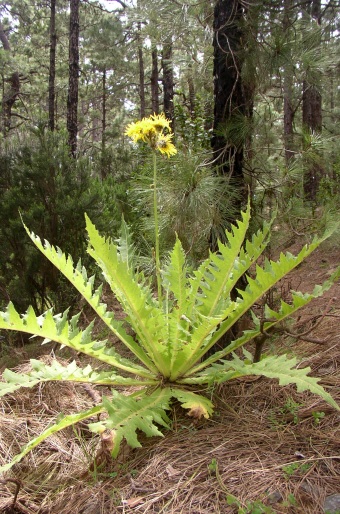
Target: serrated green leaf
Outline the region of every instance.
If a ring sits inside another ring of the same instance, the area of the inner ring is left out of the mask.
[[[254,329],[244,331],[240,337],[233,341],[224,349],[215,353],[207,359],[192,367],[184,378],[180,379],[180,383],[203,383],[202,380],[193,382],[185,377],[192,377],[206,367],[230,354],[250,341],[261,334],[261,330],[267,331],[273,327],[278,323],[288,318],[298,310],[309,303],[315,298],[322,295],[326,291],[333,285],[334,281],[338,279],[340,275],[340,266],[321,286],[315,287],[312,294],[292,291],[292,300],[290,305],[282,300],[280,302],[280,308],[278,312],[266,306],[265,309],[266,318],[273,320],[269,322],[265,322],[262,328],[259,321],[253,313],[253,320],[255,325]],[[215,338],[215,333],[213,337]]]
[[[175,300],[176,309],[183,313],[186,306],[185,306],[187,299],[186,291],[187,281],[187,268],[185,264],[185,254],[180,240],[177,238],[174,246],[170,254],[168,263],[165,267],[163,274],[163,284],[166,291],[174,296]]]
[[[103,404],[108,413],[109,417],[100,423],[106,428],[115,431],[114,438],[114,447],[112,451],[113,457],[117,456],[119,451],[121,441],[124,437],[128,444],[134,448],[141,446],[137,437],[136,431],[141,430],[149,437],[163,435],[155,424],[156,423],[164,427],[168,427],[169,419],[166,413],[170,408],[169,404],[172,394],[169,388],[159,388],[148,395],[139,397],[125,396],[113,390],[113,399],[103,398]],[[95,431],[99,428],[94,424],[89,427]]]
[[[169,306],[169,298],[171,298],[170,308],[167,308],[167,325],[168,331],[167,338],[167,342],[169,346],[169,367],[172,371],[169,378],[172,379],[174,375],[173,371],[176,367],[175,362],[179,354],[184,357],[184,353],[190,340],[190,332],[188,331],[191,321],[186,315],[189,304],[187,297],[187,269],[185,261],[185,254],[181,243],[177,237],[173,250],[170,254],[169,261],[165,268],[163,275],[163,282],[166,293],[166,301]]]
[[[158,306],[149,289],[145,287],[145,284],[140,284],[137,277],[128,266],[119,253],[117,246],[110,241],[101,236],[88,218],[86,218],[86,225],[89,237],[90,245],[87,252],[92,256],[101,269],[106,280],[122,306],[127,315],[127,319],[137,335],[139,341],[146,353],[151,359],[153,370],[159,370],[165,377],[169,372],[169,368],[163,354],[157,350],[159,345],[167,341],[167,334],[166,325],[162,309]]]
[[[79,292],[113,333],[123,342],[128,349],[132,351],[143,364],[150,370],[154,372],[158,370],[150,358],[140,346],[125,330],[122,323],[114,319],[113,313],[107,312],[107,306],[101,302],[101,287],[94,291],[94,276],[88,279],[86,269],[82,266],[80,262],[74,267],[72,258],[63,253],[60,249],[52,246],[46,240],[44,245],[40,238],[30,231],[25,226],[26,231],[33,242],[40,251],[72,284]],[[111,353],[110,365],[116,366],[120,369],[125,369],[124,360],[119,355],[117,351],[114,355]],[[77,351],[83,351],[84,349],[78,347]],[[107,355],[104,362],[108,362]],[[68,346],[64,342],[59,343]],[[98,352],[96,357],[99,358]]]
[[[184,409],[189,409],[188,415],[197,418],[202,418],[200,417],[208,418],[212,415],[213,411],[213,405],[211,401],[207,398],[201,395],[188,391],[181,389],[176,389],[172,388],[172,395],[178,399]]]
[[[97,415],[105,410],[102,406],[96,406],[88,410],[75,414],[59,417],[58,418],[57,422],[53,424],[41,433],[35,438],[30,441],[27,445],[25,445],[21,452],[14,457],[10,462],[0,467],[0,473],[3,473],[11,469],[13,465],[21,461],[23,457],[24,457],[37,446],[51,435],[62,430],[67,427],[75,424],[80,421],[84,420]]]
[[[120,228],[120,237],[116,241],[118,250],[121,257],[126,263],[128,268],[134,270],[136,262],[136,249],[133,243],[132,234],[130,231],[129,227],[126,223],[123,216]]]
[[[246,252],[243,247],[245,236],[249,225],[250,215],[250,206],[249,203],[246,212],[242,212],[242,219],[232,226],[230,231],[226,231],[226,235],[227,243],[224,244],[219,241],[217,253],[210,253],[209,257],[203,262],[190,280],[192,291],[196,300],[195,308],[205,316],[220,315],[225,307],[223,300],[228,299],[231,291],[240,278],[258,258],[262,254],[268,243],[271,224],[264,224],[263,229],[254,234],[251,240],[245,241]],[[199,293],[201,289],[202,294]]]
[[[157,384],[156,379],[148,379],[141,380],[130,377],[122,377],[118,375],[113,371],[105,371],[98,372],[92,369],[90,364],[83,369],[77,366],[76,362],[73,361],[67,365],[60,364],[57,360],[48,365],[38,360],[31,359],[32,371],[22,374],[14,372],[8,369],[4,370],[3,375],[3,380],[0,384],[0,396],[11,393],[22,387],[32,388],[39,383],[50,381],[68,381],[104,385],[113,386],[122,385],[129,386],[133,385],[142,386]]]
[[[265,292],[275,285],[279,280],[293,269],[320,244],[321,240],[313,242],[313,249],[305,247],[296,257],[281,256],[280,260],[274,263],[270,263],[270,270],[260,272],[261,280],[253,279],[248,278],[249,285],[245,291],[240,291],[241,299],[237,300],[234,312],[222,322],[212,336],[208,345],[200,351],[196,353],[195,357],[202,359],[207,350],[211,348],[236,322],[240,317],[251,309],[251,308]],[[308,304],[313,299],[327,291],[340,276],[340,267],[320,286],[315,288],[312,294],[296,292],[292,291],[292,304],[290,305],[281,300],[280,311],[276,312],[267,308],[267,312],[275,321],[265,323],[263,329],[268,330],[280,321],[290,316],[303,306]],[[188,362],[186,376],[193,375],[199,370],[225,356],[261,334],[260,326],[258,326],[253,330],[249,330],[243,333],[241,337],[234,341],[226,348],[220,352],[216,352],[212,357],[195,366],[193,362]],[[282,270],[278,263],[282,262]]]
[[[296,368],[297,360],[295,357],[289,359],[286,355],[268,356],[256,363],[245,361],[233,354],[233,360],[224,361],[220,364],[214,364],[202,373],[207,382],[221,383],[230,379],[230,373],[236,372],[234,377],[253,375],[259,375],[278,380],[280,385],[295,384],[299,392],[309,391],[316,394],[322,398],[333,407],[340,411],[340,408],[332,397],[318,382],[320,379],[308,376],[311,371],[309,367],[305,368]]]
[[[192,346],[191,355],[182,366],[176,363],[176,376],[180,376],[186,373],[215,343],[223,334],[227,322],[229,328],[235,323],[240,316],[240,305],[231,301],[230,294],[236,283],[260,256],[266,247],[269,239],[270,224],[265,224],[263,230],[253,235],[252,239],[245,244],[247,251],[242,248],[245,235],[249,225],[250,209],[248,204],[247,212],[242,213],[242,220],[237,222],[237,226],[233,226],[231,230],[226,232],[227,244],[219,243],[219,249],[217,253],[210,253],[209,258],[204,261],[194,273],[194,277],[190,279],[190,291],[187,296],[196,300],[187,311],[189,317],[196,311],[203,314],[207,319],[211,319],[211,330],[207,330],[208,345],[207,340],[201,341],[194,332],[193,337],[196,338],[197,344]],[[219,323],[214,322],[219,316]],[[218,330],[214,330],[218,326]]]
[[[50,310],[38,317],[34,317],[30,309],[29,315],[20,316],[15,309],[11,302],[5,311],[0,313],[0,329],[14,330],[31,334],[55,341],[62,345],[72,348],[113,366],[149,379],[152,376],[149,371],[127,359],[122,358],[113,348],[109,348],[102,342],[91,340],[90,336],[91,326],[84,331],[75,326],[75,319],[70,324],[67,320],[67,314],[53,316]]]

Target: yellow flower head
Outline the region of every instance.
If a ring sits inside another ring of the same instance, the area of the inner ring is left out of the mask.
[[[130,124],[126,127],[125,134],[135,142],[142,141],[146,143],[154,150],[158,150],[169,157],[176,154],[177,150],[171,140],[173,136],[170,126],[170,121],[166,119],[164,114],[157,115],[155,114],[147,118],[144,118],[140,121]]]
[[[172,132],[170,126],[170,120],[166,119],[164,114],[163,113],[159,115],[155,115],[150,116],[150,117],[157,132],[163,132],[165,128],[170,133]]]
[[[144,119],[135,123],[129,124],[126,129],[125,134],[129,137],[135,142],[137,142],[140,140],[147,142],[156,136],[156,131],[150,119],[144,118]]]
[[[177,150],[171,140],[172,138],[172,134],[168,134],[166,135],[162,135],[158,140],[157,144],[157,148],[160,152],[161,154],[165,154],[169,157],[176,154]]]

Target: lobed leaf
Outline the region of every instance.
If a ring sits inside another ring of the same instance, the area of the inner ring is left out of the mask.
[[[114,348],[108,346],[106,341],[98,341],[92,339],[92,323],[84,330],[79,329],[77,323],[78,323],[79,315],[74,316],[69,322],[67,317],[68,311],[54,316],[50,310],[37,317],[31,307],[28,310],[23,316],[20,316],[15,309],[11,302],[5,311],[0,313],[0,329],[19,331],[42,337],[45,340],[51,340],[97,359],[110,365],[134,374],[147,378],[152,377],[152,374],[146,369],[122,357],[116,352]]]
[[[241,347],[261,334],[263,330],[268,331],[278,323],[290,317],[302,307],[308,304],[315,298],[324,294],[340,276],[340,267],[321,285],[316,285],[312,293],[292,292],[292,299],[290,305],[282,300],[280,302],[280,309],[276,311],[266,306],[265,314],[269,321],[264,322],[262,327],[261,321],[253,313],[253,320],[255,325],[254,329],[244,331],[240,337],[233,341],[224,349],[215,353],[207,359],[192,367],[187,373],[184,378],[179,380],[180,383],[192,383],[190,378],[187,381],[186,377],[192,377],[202,369],[223,358],[237,349]],[[214,333],[213,339],[216,338]],[[209,347],[212,345],[209,342]]]
[[[296,267],[311,253],[316,249],[323,240],[323,238],[314,242],[309,246],[305,246],[296,257],[290,254],[281,254],[279,261],[266,261],[264,270],[257,265],[255,279],[247,275],[248,287],[244,290],[239,290],[239,297],[236,302],[236,306],[232,314],[225,319],[214,333],[207,347],[200,349],[195,355],[196,361],[200,360],[209,349],[237,322],[239,318],[252,308],[255,303],[271,288],[280,280]],[[340,267],[325,284],[318,289],[316,288],[311,295],[305,295],[296,292],[293,300],[294,306],[291,313],[321,294],[330,287],[340,275]],[[260,334],[259,330],[238,338],[236,347],[233,343],[222,352],[226,355],[249,340]],[[282,313],[277,315],[277,322],[265,324],[264,329],[268,328],[288,316]],[[187,363],[187,372],[194,363],[194,357]],[[194,367],[192,371],[194,372],[198,369]],[[286,313],[290,308],[286,306]]]
[[[332,397],[317,381],[321,380],[307,375],[312,370],[308,367],[300,369],[296,368],[297,362],[296,358],[289,358],[285,355],[269,356],[256,363],[251,362],[247,359],[243,360],[233,353],[233,360],[224,361],[220,364],[214,364],[200,375],[205,377],[205,383],[221,383],[233,377],[229,374],[235,372],[234,378],[241,376],[255,375],[259,375],[278,380],[280,385],[295,384],[299,392],[309,391],[318,395],[333,407],[340,411],[340,408]]]
[[[155,369],[161,372],[163,376],[167,376],[169,369],[165,356],[158,348],[162,345],[166,347],[167,337],[166,323],[162,309],[157,305],[157,301],[152,295],[150,290],[144,283],[140,284],[137,276],[118,252],[118,247],[100,235],[90,220],[86,217],[86,223],[90,245],[88,252],[94,259],[102,271],[106,280],[122,306],[127,315],[127,319],[137,335],[140,344],[143,348]]]
[[[48,365],[39,360],[31,359],[32,371],[24,374],[14,372],[8,369],[4,370],[2,377],[4,381],[0,382],[0,396],[11,393],[22,387],[33,387],[39,383],[51,381],[67,381],[96,384],[101,385],[151,385],[157,383],[156,380],[142,380],[126,377],[122,377],[111,371],[105,371],[97,372],[88,364],[85,368],[79,368],[74,360],[67,365],[63,365],[55,359],[52,364]]]
[[[23,457],[24,457],[37,446],[51,435],[62,430],[67,427],[75,424],[85,419],[87,419],[97,415],[105,410],[103,406],[99,405],[92,408],[86,411],[61,417],[53,424],[46,429],[35,438],[23,447],[22,451],[18,454],[8,463],[0,467],[0,473],[5,472],[12,468],[13,465],[21,461]]]
[[[28,234],[34,244],[43,254],[72,284],[89,304],[108,327],[123,343],[126,347],[130,349],[145,366],[154,373],[157,369],[148,356],[133,338],[133,337],[126,332],[121,321],[115,320],[113,312],[107,312],[107,308],[106,304],[101,302],[101,287],[95,290],[94,287],[95,276],[88,278],[86,269],[82,266],[80,261],[75,268],[71,257],[65,254],[58,248],[54,247],[47,241],[43,244],[40,238],[30,231],[25,227]],[[121,369],[125,369],[122,365],[123,361],[117,352],[110,351],[111,355],[111,364]]]
[[[125,221],[123,216],[120,229],[120,237],[116,241],[118,250],[122,258],[127,264],[128,268],[132,270],[136,267],[136,249],[132,238],[132,234],[129,229],[129,227]]]
[[[165,267],[163,274],[163,282],[166,293],[166,310],[168,335],[167,336],[169,359],[170,379],[173,378],[174,363],[179,353],[181,356],[187,350],[191,335],[189,331],[189,327],[192,321],[187,317],[188,304],[187,293],[187,268],[185,260],[185,254],[180,240],[177,237],[173,250],[171,251],[169,261]]]
[[[195,295],[196,299],[195,308],[200,312],[206,316],[223,315],[223,311],[225,307],[225,301],[229,299],[230,294],[240,278],[261,255],[268,244],[271,224],[265,223],[263,229],[254,234],[251,240],[247,240],[244,247],[245,236],[249,226],[250,216],[250,206],[248,202],[247,210],[241,213],[242,220],[237,221],[237,225],[233,225],[230,231],[226,231],[227,243],[218,242],[218,251],[214,253],[210,253],[208,257],[194,273],[195,277],[190,280],[192,291]]]
[[[197,312],[204,315],[207,320],[211,320],[211,329],[206,331],[205,339],[201,329],[199,336],[194,333],[195,343],[191,347],[192,351],[185,364],[176,367],[177,376],[182,376],[206,353],[225,332],[225,326],[231,327],[237,320],[241,309],[239,303],[232,302],[230,296],[233,289],[242,275],[249,269],[263,252],[267,245],[269,238],[271,224],[264,223],[263,229],[254,234],[251,240],[246,241],[244,250],[243,246],[245,235],[249,225],[250,209],[248,204],[247,212],[242,213],[242,221],[237,221],[237,226],[233,226],[231,230],[226,232],[227,244],[219,243],[218,253],[210,253],[209,258],[205,260],[194,274],[194,278],[189,279],[190,287],[188,294],[188,302],[191,306],[188,310],[188,316],[194,317]]]
[[[189,410],[188,415],[194,418],[202,418],[200,417],[208,418],[212,415],[213,411],[213,405],[211,401],[207,398],[201,395],[196,394],[192,392],[181,389],[172,388],[172,395],[178,399],[182,407]]]
[[[142,397],[126,396],[115,391],[112,391],[112,399],[107,398],[103,398],[103,405],[107,411],[109,417],[101,422],[90,424],[89,428],[94,431],[101,431],[104,429],[114,430],[114,435],[112,455],[114,458],[118,455],[121,442],[125,438],[128,444],[133,448],[140,447],[136,431],[140,430],[145,433],[147,437],[156,436],[163,436],[155,423],[164,427],[168,427],[169,419],[165,411],[171,409],[169,404],[172,394],[170,388],[158,388],[150,394],[146,396],[141,393]]]

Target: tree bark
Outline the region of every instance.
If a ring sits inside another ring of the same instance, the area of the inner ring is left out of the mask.
[[[162,81],[163,85],[164,105],[164,112],[166,117],[171,121],[172,131],[175,132],[174,113],[174,80],[173,73],[172,50],[172,43],[171,39],[168,39],[163,46],[162,57],[163,78]]]
[[[77,149],[78,121],[77,113],[78,111],[78,97],[79,75],[79,8],[80,0],[70,0],[70,22],[69,45],[69,84],[67,104],[67,128],[69,136],[68,141],[70,152],[73,157],[76,157]]]
[[[252,116],[253,103],[252,99],[253,91],[253,84],[243,84],[241,72],[247,47],[247,34],[243,28],[246,3],[241,0],[218,0],[215,5],[213,26],[214,34],[213,42],[214,56],[214,111],[213,136],[211,142],[213,157],[213,163],[216,173],[227,176],[232,180],[235,187],[239,192],[238,199],[230,207],[230,221],[235,221],[235,217],[240,211],[246,195],[245,181],[243,172],[244,150],[247,136],[239,138],[239,119]],[[232,331],[228,331],[215,345],[212,352],[225,347],[236,337],[237,325]],[[215,252],[218,248],[216,238],[211,233],[210,247]],[[236,288],[243,288],[244,284],[239,281],[231,295],[232,299],[236,297]],[[226,197],[226,202],[230,201]]]
[[[193,75],[192,67],[193,66],[189,65],[188,70],[189,75],[187,80],[188,84],[189,98],[189,106],[191,120],[195,118],[195,103],[196,97],[194,80]]]
[[[139,86],[140,108],[140,117],[141,119],[145,117],[146,108],[145,95],[145,79],[144,62],[143,49],[142,42],[140,36],[141,27],[141,23],[139,21],[138,26],[138,51],[139,73]]]
[[[159,101],[158,84],[159,80],[158,65],[158,58],[157,49],[155,46],[152,50],[152,61],[151,84],[151,102],[152,112],[155,114],[159,114]]]
[[[106,85],[107,73],[105,67],[102,72],[102,152],[106,151],[105,150],[106,142],[106,114],[107,116],[106,109],[106,102],[107,98]]]
[[[240,189],[244,189],[243,164],[243,145],[233,141],[233,134],[229,130],[229,136],[225,135],[227,124],[231,125],[238,116],[246,115],[246,105],[247,101],[242,85],[241,70],[244,58],[242,52],[244,41],[244,34],[241,27],[243,12],[242,2],[237,0],[218,0],[215,5],[213,26],[214,32],[213,46],[214,50],[214,134],[211,142],[214,161],[218,173],[232,177],[236,180]]]
[[[11,125],[12,108],[20,93],[20,78],[19,74],[16,70],[5,80],[10,85],[4,92],[2,102],[2,131],[5,138],[10,129]],[[2,44],[5,51],[10,53],[11,49],[8,39],[1,21],[0,22],[0,40]]]
[[[55,91],[56,57],[56,48],[57,40],[55,24],[56,6],[56,0],[51,0],[50,11],[50,57],[49,80],[49,127],[52,132],[55,128]]]
[[[102,73],[102,128],[101,151],[101,177],[103,181],[107,176],[107,171],[105,155],[106,151],[106,107],[107,94],[106,87],[106,83],[107,75],[105,67]]]
[[[304,80],[303,85],[302,108],[302,123],[305,131],[311,133],[321,133],[322,129],[322,96],[316,84],[312,84],[308,80]],[[315,204],[320,181],[323,173],[321,165],[315,159],[307,161],[304,176],[304,194],[306,199],[314,203]],[[309,5],[309,11],[313,19],[320,25],[321,23],[321,0],[312,0]]]
[[[286,166],[288,166],[294,155],[294,136],[293,132],[294,114],[295,114],[293,104],[293,64],[290,59],[290,56],[284,67],[283,85],[284,107],[284,141]],[[284,0],[284,7],[283,30],[287,42],[289,39],[291,24],[291,16],[292,0]]]
[[[321,109],[322,103],[322,98],[321,94],[316,87],[311,84],[307,81],[304,81],[303,86],[303,106],[302,110],[303,124],[306,128],[313,132],[321,133],[322,128],[322,113]]]

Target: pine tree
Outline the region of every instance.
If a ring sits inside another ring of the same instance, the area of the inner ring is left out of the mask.
[[[314,80],[309,78],[309,71],[307,68],[306,73],[306,77],[303,83],[302,108],[302,119],[303,129],[310,134],[319,134],[322,130],[322,98],[319,84]],[[306,163],[306,168],[304,176],[304,188],[305,198],[315,203],[320,182],[323,172],[320,163],[314,159]],[[321,0],[312,0],[307,3],[307,12],[311,18],[311,23],[321,25]],[[315,51],[320,52],[321,33],[315,44]]]
[[[69,142],[70,152],[73,157],[76,157],[77,147],[78,121],[78,95],[79,73],[79,10],[80,0],[70,0],[69,45],[69,80],[67,106],[67,128],[69,136]]]
[[[18,70],[13,70],[10,74],[5,80],[8,85],[4,87],[4,92],[2,100],[2,131],[5,137],[9,131],[11,127],[12,108],[18,97],[20,92],[20,78]],[[11,48],[6,32],[2,23],[0,19],[0,40],[6,53],[10,54]]]
[[[242,80],[242,66],[244,62],[243,46],[246,35],[242,27],[244,19],[244,7],[241,1],[218,0],[215,5],[214,16],[214,38],[213,42],[214,50],[214,133],[212,139],[213,161],[218,173],[229,176],[240,191],[244,191],[243,161],[244,157],[244,139],[238,136],[240,123],[247,114],[246,109],[247,100]]]
[[[55,128],[55,103],[56,99],[55,88],[56,62],[56,48],[57,44],[56,25],[56,0],[51,0],[50,7],[50,57],[49,80],[49,99],[48,103],[49,107],[49,126],[52,132]]]

